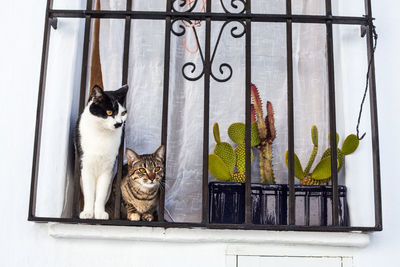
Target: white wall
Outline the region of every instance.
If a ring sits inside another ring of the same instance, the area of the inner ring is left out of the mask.
[[[360,256],[356,258],[356,266],[400,266],[397,255],[400,250],[400,230],[398,221],[400,220],[399,206],[400,202],[400,195],[397,190],[400,186],[400,174],[396,172],[396,168],[399,158],[396,152],[400,147],[400,141],[397,137],[397,133],[400,129],[400,123],[396,115],[400,113],[400,106],[398,101],[400,98],[400,88],[396,78],[399,77],[400,63],[400,56],[397,50],[400,46],[400,31],[398,27],[396,9],[400,8],[400,2],[395,0],[387,0],[385,1],[373,1],[373,11],[379,36],[379,40],[378,49],[376,53],[376,68],[378,108],[379,115],[381,171],[382,181],[383,215],[383,232],[372,234],[371,244],[367,249],[360,251]]]
[[[227,246],[223,244],[198,244],[188,243],[182,244],[172,243],[164,244],[138,242],[73,239],[56,239],[49,236],[47,224],[38,224],[27,222],[29,193],[37,94],[39,78],[45,4],[45,0],[25,1],[2,1],[2,13],[0,21],[0,106],[1,110],[0,121],[1,128],[0,135],[0,172],[1,176],[0,193],[0,208],[2,216],[0,223],[0,260],[2,266],[78,266],[88,265],[107,266],[113,265],[123,266],[224,266]],[[396,191],[400,186],[400,175],[396,168],[398,161],[397,151],[400,147],[397,131],[400,127],[396,115],[400,114],[400,106],[398,102],[400,95],[399,85],[396,80],[400,67],[400,56],[397,50],[400,46],[400,31],[395,21],[400,2],[393,0],[380,1],[375,0],[373,7],[379,38],[379,46],[376,56],[376,65],[380,135],[381,167],[383,196],[384,228],[382,232],[371,234],[371,245],[362,249],[353,249],[277,246],[259,246],[259,253],[274,251],[282,255],[293,254],[309,255],[317,252],[322,255],[341,254],[354,254],[354,266],[362,267],[383,266],[400,266],[397,254],[400,250],[399,208],[400,196]],[[240,245],[236,251],[241,251]],[[363,203],[359,203],[362,210]]]

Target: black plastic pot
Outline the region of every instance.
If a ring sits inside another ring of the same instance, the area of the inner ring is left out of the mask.
[[[315,226],[323,226],[332,225],[332,186],[317,186],[295,185],[295,199],[296,225]],[[289,189],[286,184],[263,184],[253,183],[251,188],[252,194],[252,222],[255,224],[286,225],[288,221],[288,193]],[[244,223],[245,211],[245,185],[240,183],[209,182],[209,211],[210,223],[217,223],[240,224]],[[339,226],[349,226],[348,211],[345,186],[338,186],[339,200]]]

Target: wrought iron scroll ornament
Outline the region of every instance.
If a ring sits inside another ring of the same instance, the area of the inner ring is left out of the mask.
[[[171,32],[178,37],[184,36],[186,32],[186,28],[190,28],[194,36],[196,44],[196,48],[195,52],[199,52],[201,58],[202,66],[201,72],[198,75],[198,66],[193,62],[187,62],[182,67],[182,74],[184,78],[190,81],[195,81],[200,79],[205,73],[205,60],[196,29],[197,27],[201,26],[201,21],[193,21],[186,18],[182,19],[176,19],[172,21]],[[214,73],[212,67],[221,38],[225,28],[229,25],[232,26],[230,31],[233,38],[240,38],[244,35],[246,31],[244,22],[237,20],[228,20],[222,25],[210,60],[211,68],[210,74],[213,79],[219,82],[226,82],[232,77],[233,71],[232,67],[227,63],[221,63],[218,67],[219,74]],[[230,14],[239,14],[245,12],[246,2],[245,0],[219,0],[224,11]],[[172,0],[172,12],[193,12],[198,3],[198,0]],[[201,0],[202,4],[201,8],[201,12],[205,12],[206,6],[206,0]],[[187,48],[185,42],[185,47],[188,53],[195,54]],[[230,2],[230,6],[225,2]]]
[[[231,6],[234,11],[229,11],[224,3],[225,2],[227,2],[223,0],[220,0],[221,4],[222,7],[225,12],[226,13],[235,14],[239,14],[244,13],[246,6],[246,1],[244,0],[231,0],[230,3]],[[238,3],[240,4],[237,4]]]
[[[190,81],[196,81],[200,79],[204,74],[205,70],[205,60],[203,52],[201,48],[201,44],[199,40],[196,28],[196,23],[188,19],[173,19],[171,30],[173,34],[179,37],[183,36],[186,32],[186,28],[191,28],[194,34],[196,43],[198,44],[198,49],[201,59],[202,65],[202,69],[200,74],[194,75],[198,67],[194,62],[189,62],[185,63],[182,67],[182,74],[184,78]],[[225,28],[229,25],[231,28],[230,33],[233,38],[241,38],[246,32],[245,26],[244,22],[237,20],[230,20],[223,23],[221,28],[210,60],[211,68],[211,72],[210,74],[213,79],[219,82],[226,82],[232,77],[233,71],[232,67],[227,63],[221,63],[218,68],[219,72],[219,77],[214,73],[212,68],[216,55],[217,50],[220,43],[221,38]]]
[[[221,6],[223,9],[225,13],[236,14],[240,14],[245,12],[246,5],[246,1],[244,0],[230,0],[230,7],[224,3],[229,1],[221,0],[220,0]],[[191,12],[196,8],[198,0],[173,0],[172,3],[172,10],[175,12]],[[203,9],[205,9],[205,0],[202,0],[203,4],[202,10]]]
[[[211,76],[215,80],[219,82],[225,82],[229,80],[232,76],[233,72],[232,68],[229,64],[225,63],[220,64],[218,69],[222,77],[220,78],[217,77],[212,70],[212,66],[215,58],[217,49],[221,39],[222,34],[224,30],[227,25],[233,26],[231,29],[231,36],[234,38],[240,38],[245,34],[246,30],[246,28],[244,22],[240,21],[226,21],[221,28],[214,48],[210,62],[211,64]],[[228,69],[227,75],[223,75],[225,74],[224,69]],[[237,23],[240,25],[233,25],[233,23]],[[241,29],[238,28],[241,27]]]
[[[200,43],[199,42],[198,35],[196,30],[195,23],[188,19],[176,19],[172,21],[171,32],[175,35],[179,37],[183,36],[186,32],[186,28],[189,26],[193,32],[195,37],[195,39],[198,45],[202,63],[202,70],[200,74],[196,75],[193,74],[196,72],[197,67],[195,63],[193,62],[188,62],[183,65],[182,70],[182,74],[184,78],[190,81],[195,81],[200,79],[204,74],[204,68],[205,62],[203,54]],[[190,71],[187,71],[189,67]],[[176,24],[181,23],[178,25]]]
[[[175,12],[192,12],[195,8],[197,4],[198,0],[173,0],[172,3],[172,10]],[[204,0],[203,1],[204,3]]]

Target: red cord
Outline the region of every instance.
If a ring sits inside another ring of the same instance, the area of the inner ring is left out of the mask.
[[[191,54],[195,54],[197,53],[199,49],[199,45],[196,38],[194,38],[195,42],[195,48],[191,50],[188,46],[186,40],[183,40],[184,46],[187,52]],[[195,37],[194,29],[193,28],[196,27],[201,27],[201,21],[199,20],[194,21],[194,23],[192,24],[190,24],[182,20],[182,24],[186,27],[188,28],[192,28],[192,31],[192,35]],[[186,4],[181,8],[182,13],[186,8],[189,8],[190,9],[195,2],[195,0],[186,0]],[[201,12],[205,12],[206,10],[206,0],[202,0],[202,7],[200,11]]]

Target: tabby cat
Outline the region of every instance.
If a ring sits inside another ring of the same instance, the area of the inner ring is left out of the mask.
[[[109,195],[112,179],[112,173],[121,139],[122,129],[126,119],[126,110],[123,104],[128,89],[127,85],[115,91],[104,91],[96,85],[91,91],[88,104],[79,118],[77,123],[75,141],[75,147],[79,157],[81,172],[81,186],[84,199],[84,205],[83,210],[79,216],[82,219],[108,219],[109,215],[105,210],[105,204]]]
[[[162,145],[152,154],[139,155],[131,149],[126,149],[126,156],[128,164],[124,166],[125,170],[125,174],[121,182],[121,190],[123,201],[124,211],[126,211],[126,219],[133,221],[137,221],[141,220],[146,221],[153,221],[155,217],[155,213],[158,202],[158,194],[164,174],[164,165],[165,147]]]

